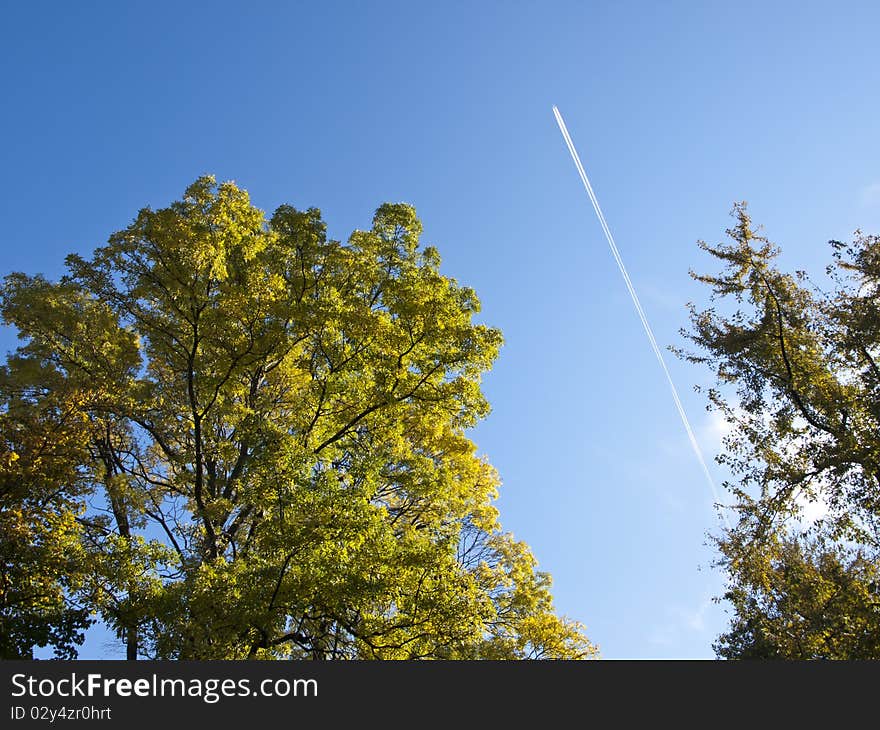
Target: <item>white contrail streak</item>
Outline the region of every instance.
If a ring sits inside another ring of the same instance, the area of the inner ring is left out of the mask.
[[[655,355],[664,373],[670,388],[674,402],[694,452],[701,466],[706,479],[711,489],[715,502],[720,504],[720,496],[688,418],[682,404],[677,390],[657,342],[607,223],[563,119],[557,107],[553,105],[553,113],[587,193],[591,201],[613,255]],[[731,526],[726,514],[722,510],[721,515],[727,527]]]

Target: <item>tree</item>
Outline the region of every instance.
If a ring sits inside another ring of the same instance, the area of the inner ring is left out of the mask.
[[[3,398],[0,413],[0,585],[0,659],[31,658],[33,647],[51,645],[59,658],[73,658],[90,622],[89,610],[66,597],[82,585],[84,558],[78,521],[84,487],[75,466],[85,457],[84,420],[78,410],[76,401],[64,393],[63,385],[53,372],[13,358],[0,372],[0,392]]]
[[[779,250],[753,228],[744,202],[734,207],[735,226],[727,231],[730,241],[717,246],[699,245],[727,267],[719,275],[692,275],[711,287],[713,300],[722,300],[728,311],[690,309],[692,328],[687,334],[701,351],[685,355],[689,360],[713,366],[719,386],[708,390],[710,408],[719,409],[731,427],[720,462],[727,465],[739,483],[730,484],[739,521],[719,538],[720,564],[730,576],[727,597],[734,610],[730,630],[714,646],[720,657],[733,658],[880,658],[880,317],[880,238],[857,233],[851,245],[832,240],[832,262],[827,271],[831,291],[826,291],[801,271],[792,276],[779,271],[774,262]]]
[[[777,535],[745,546],[732,541],[722,542],[722,548],[731,571],[731,583],[725,596],[735,608],[730,630],[719,638],[715,645],[716,653],[722,658],[833,659],[875,659],[880,657],[880,623],[878,617],[878,589],[880,578],[877,561],[866,558],[862,551],[804,534],[797,536]]]
[[[93,506],[75,518],[89,571],[64,594],[96,611],[125,640],[129,658],[582,658],[596,653],[579,624],[554,615],[547,574],[537,572],[530,549],[501,530],[493,503],[500,480],[465,433],[490,411],[478,385],[502,344],[500,331],[471,321],[480,308],[475,292],[440,274],[437,250],[418,246],[421,226],[411,206],[385,203],[377,211],[370,231],[355,231],[346,244],[328,239],[319,211],[282,205],[268,221],[239,187],[203,176],[187,189],[183,199],[160,211],[146,209],[88,260],[74,255],[67,258],[68,274],[56,283],[16,273],[5,278],[0,308],[25,341],[13,360],[63,383],[59,391],[75,399],[86,437],[84,450],[66,455],[75,479],[59,476],[54,486],[84,509],[80,488]]]

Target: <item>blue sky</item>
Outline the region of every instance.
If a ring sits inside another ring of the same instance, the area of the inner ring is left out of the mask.
[[[721,241],[733,201],[748,199],[753,217],[783,249],[783,265],[820,272],[828,258],[827,239],[880,231],[880,65],[876,60],[877,3],[546,2],[99,3],[4,3],[0,37],[2,167],[0,210],[2,269],[59,276],[65,253],[91,251],[145,206],[165,206],[201,173],[236,180],[269,213],[280,203],[319,207],[337,239],[368,225],[374,209],[385,200],[414,203],[425,226],[424,241],[440,248],[445,273],[476,289],[483,302],[482,320],[502,328],[507,342],[484,387],[495,410],[472,436],[505,479],[499,504],[504,526],[531,545],[542,567],[553,574],[558,609],[582,622],[608,658],[712,657],[711,642],[726,624],[723,609],[710,601],[722,589],[705,536],[720,524],[660,372],[551,114],[555,103],[565,118],[661,346],[679,344],[688,301],[706,303],[706,294],[687,274],[714,266],[695,241]],[[668,356],[667,361],[705,451],[717,452],[717,431],[692,385],[710,383],[709,373]],[[118,657],[96,630],[81,654],[87,657]],[[15,346],[7,329],[0,334],[3,351]]]

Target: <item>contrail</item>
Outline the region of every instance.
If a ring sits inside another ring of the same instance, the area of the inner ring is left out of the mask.
[[[682,404],[677,390],[657,342],[607,223],[563,119],[557,107],[553,105],[553,112],[586,191],[591,201],[613,255],[655,355],[664,373],[670,388],[674,402],[694,452],[701,466],[716,503],[721,502],[718,490],[712,477],[703,454]],[[721,515],[727,528],[732,528],[726,514],[722,509]]]

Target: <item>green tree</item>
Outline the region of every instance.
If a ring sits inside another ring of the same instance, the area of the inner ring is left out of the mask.
[[[31,658],[34,646],[52,646],[59,658],[73,658],[90,621],[89,610],[68,597],[82,585],[84,554],[81,544],[82,533],[77,518],[82,512],[85,487],[75,466],[86,457],[84,421],[76,400],[63,394],[63,384],[51,368],[31,368],[31,363],[14,359],[0,370],[0,571],[0,659]]]
[[[727,485],[734,495],[738,522],[718,539],[720,562],[730,576],[726,597],[734,608],[730,629],[715,645],[716,653],[727,658],[880,658],[880,385],[880,288],[880,238],[857,233],[851,245],[832,240],[832,262],[826,271],[832,284],[821,288],[803,272],[788,276],[776,267],[777,249],[752,226],[744,202],[733,209],[736,225],[727,231],[729,241],[717,246],[699,245],[726,266],[720,275],[693,275],[711,288],[716,307],[701,311],[692,306],[690,337],[701,349],[686,358],[714,367],[718,386],[709,390],[710,408],[719,409],[731,426],[719,461],[728,466],[736,482]]]
[[[880,571],[877,560],[868,559],[861,549],[827,542],[822,536],[777,534],[746,546],[729,539],[721,544],[731,575],[731,582],[726,595],[734,610],[730,628],[715,644],[716,653],[722,658],[791,659],[875,659],[880,657]]]
[[[500,529],[493,502],[500,481],[465,433],[490,411],[478,385],[502,344],[500,331],[471,321],[480,308],[475,292],[440,274],[437,250],[419,246],[420,224],[411,206],[389,203],[378,208],[370,230],[353,232],[346,244],[328,239],[318,210],[281,206],[268,221],[237,186],[204,176],[188,188],[183,199],[160,211],[145,209],[91,258],[67,257],[68,274],[58,283],[17,273],[7,277],[0,301],[3,316],[25,340],[14,359],[63,380],[63,391],[76,398],[87,435],[85,454],[71,454],[70,467],[96,507],[77,519],[88,572],[65,592],[93,609],[125,639],[129,658],[583,658],[596,653],[579,624],[555,616],[546,573],[538,572],[528,547]],[[67,494],[70,481],[60,478],[57,488]]]

